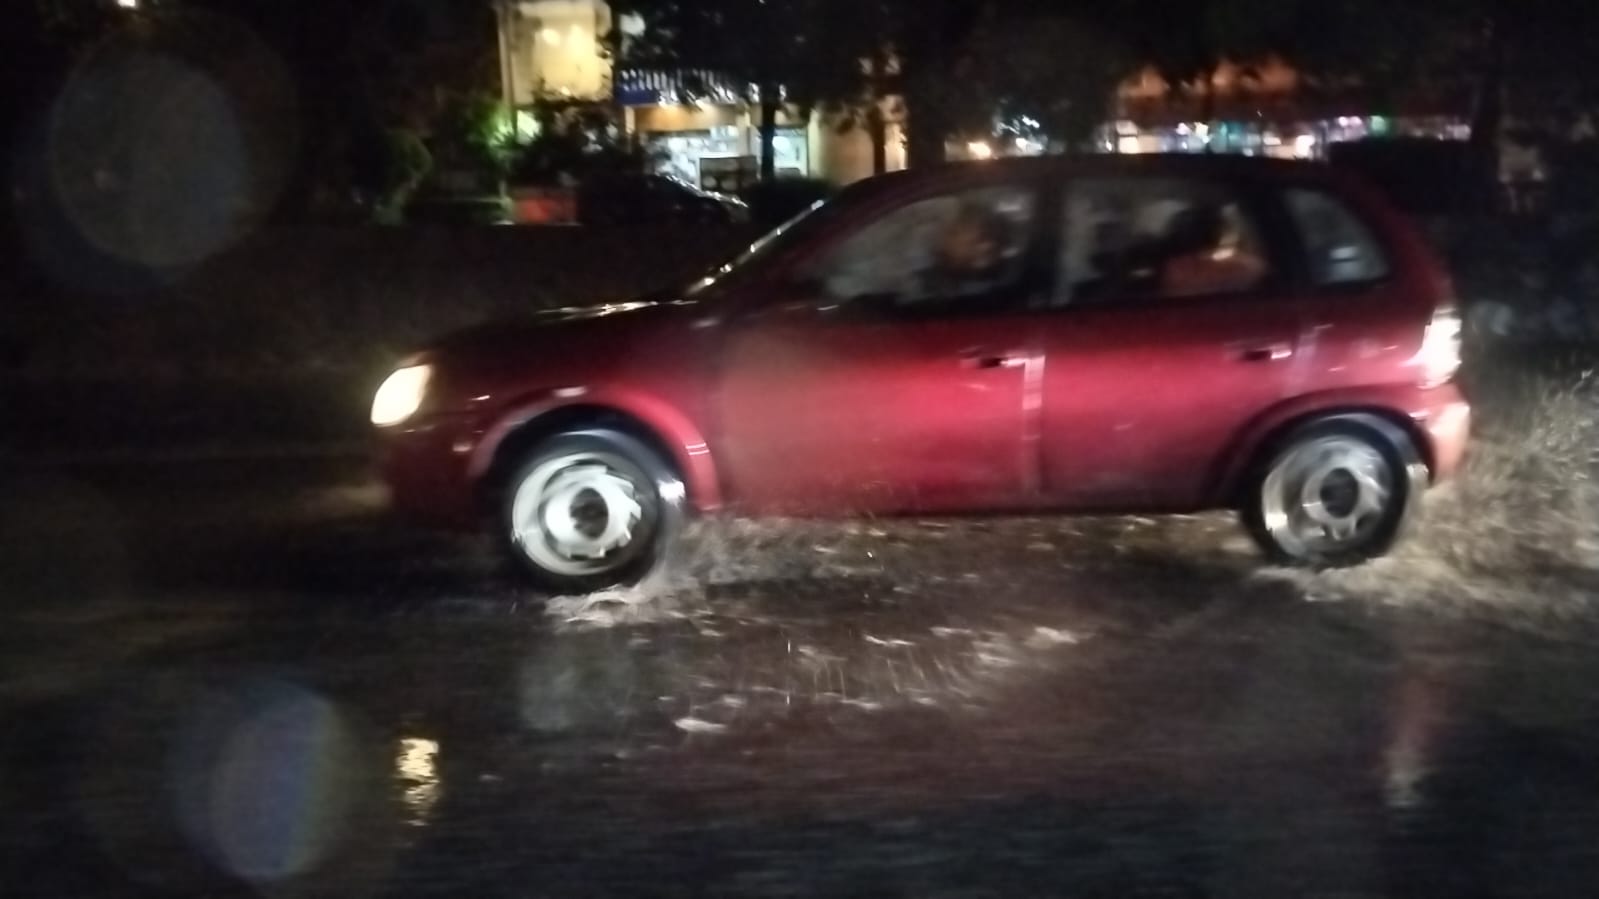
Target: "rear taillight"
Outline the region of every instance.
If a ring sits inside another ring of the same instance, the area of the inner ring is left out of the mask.
[[[1441,386],[1454,378],[1461,364],[1461,341],[1462,329],[1461,318],[1453,305],[1438,307],[1426,329],[1422,345],[1412,362],[1418,369],[1418,377],[1423,387]]]

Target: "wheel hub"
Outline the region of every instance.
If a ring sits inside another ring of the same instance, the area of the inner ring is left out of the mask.
[[[1366,442],[1353,437],[1327,437],[1307,443],[1283,457],[1267,477],[1261,496],[1263,519],[1269,533],[1287,551],[1295,555],[1336,553],[1356,549],[1376,532],[1390,510],[1393,494],[1393,470],[1382,453]]]
[[[625,563],[648,516],[645,490],[617,463],[598,454],[575,454],[553,459],[535,468],[518,484],[510,513],[514,540],[540,567],[564,575],[590,575],[611,570]]]

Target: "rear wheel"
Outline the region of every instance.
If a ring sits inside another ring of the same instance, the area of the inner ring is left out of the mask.
[[[1342,418],[1313,423],[1294,433],[1259,471],[1243,509],[1244,524],[1268,556],[1281,563],[1310,567],[1338,567],[1355,565],[1386,554],[1402,536],[1418,508],[1430,477],[1411,440],[1396,427],[1374,419]]]
[[[611,587],[635,584],[661,569],[675,546],[681,530],[684,494],[682,483],[658,455],[632,437],[615,432],[596,430],[561,434],[536,447],[506,483],[498,526],[503,545],[514,562],[543,588],[560,593],[586,593]]]

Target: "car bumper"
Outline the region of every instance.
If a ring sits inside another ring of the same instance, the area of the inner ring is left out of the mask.
[[[379,470],[389,490],[391,507],[402,516],[433,526],[454,529],[473,529],[479,522],[481,508],[476,487],[469,475],[470,443],[463,444],[461,431],[445,422],[435,422],[380,433]]]
[[[1471,408],[1454,384],[1424,391],[1422,402],[1412,407],[1411,418],[1428,437],[1428,453],[1431,472],[1434,483],[1450,479],[1459,472],[1467,452],[1472,418]]]

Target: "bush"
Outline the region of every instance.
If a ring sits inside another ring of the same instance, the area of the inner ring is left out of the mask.
[[[433,165],[432,157],[420,136],[414,132],[400,129],[374,130],[357,134],[352,150],[353,184],[362,207],[370,212],[371,220],[386,224],[398,223],[406,206],[431,172]]]
[[[506,196],[456,196],[443,194],[421,196],[406,208],[405,219],[410,224],[461,225],[497,225],[508,224],[513,221],[511,202]]]
[[[648,169],[650,160],[644,149],[626,138],[606,110],[582,104],[558,104],[547,102],[537,107],[534,113],[539,122],[538,135],[515,150],[510,166],[510,181],[518,185],[547,186],[576,183],[599,177],[642,173]]]
[[[480,94],[457,98],[444,110],[435,126],[431,149],[443,168],[479,170],[498,180],[504,177],[512,160],[514,145],[512,139],[511,114],[502,101],[490,95]]]

